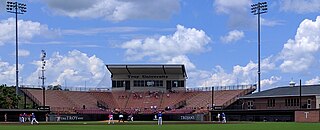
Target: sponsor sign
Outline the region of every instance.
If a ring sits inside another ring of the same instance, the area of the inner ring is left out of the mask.
[[[166,75],[128,75],[128,78],[133,79],[144,79],[148,78],[153,79],[165,79],[169,77]]]
[[[60,118],[61,121],[80,121],[84,120],[84,117],[83,116],[75,115],[61,115]]]

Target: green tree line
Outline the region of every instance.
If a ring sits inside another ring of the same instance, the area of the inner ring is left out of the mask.
[[[3,109],[13,109],[18,107],[17,105],[20,99],[19,95],[18,97],[17,95],[16,97],[15,88],[14,86],[8,86],[4,84],[2,85],[0,85],[0,108]]]

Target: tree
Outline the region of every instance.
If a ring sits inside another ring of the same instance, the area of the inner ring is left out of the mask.
[[[62,89],[61,85],[57,84],[59,85],[56,85],[52,86],[54,85],[49,85],[48,88],[48,90],[62,90]]]
[[[0,108],[5,109],[10,109],[17,108],[18,103],[21,98],[19,97],[21,96],[17,96],[15,92],[15,87],[13,86],[9,87],[4,84],[2,85],[0,85]]]

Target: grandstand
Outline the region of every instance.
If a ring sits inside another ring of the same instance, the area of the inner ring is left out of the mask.
[[[45,91],[41,88],[26,86],[19,87],[19,98],[21,97],[24,102],[24,109],[11,109],[19,107],[14,105],[15,98],[13,88],[5,85],[0,86],[2,97],[9,97],[0,110],[0,115],[7,113],[10,121],[17,121],[19,113],[36,113],[42,122],[49,115],[51,121],[56,121],[57,117],[61,117],[61,121],[72,121],[79,120],[83,121],[102,120],[107,120],[106,114],[112,113],[116,115],[121,113],[127,116],[133,114],[136,120],[152,120],[155,114],[160,111],[164,112],[164,120],[191,120],[195,121],[214,120],[219,121],[214,117],[222,112],[226,114],[229,121],[285,121],[308,122],[320,122],[320,106],[320,85],[304,85],[296,86],[290,82],[290,86],[283,86],[259,92],[253,93],[256,89],[256,85],[221,86],[186,88],[186,82],[187,76],[184,65],[106,65],[111,74],[111,88],[100,85],[99,88],[84,89],[80,87],[72,87],[77,89],[66,88],[62,89],[61,86],[54,86]],[[20,105],[23,105],[21,101]]]
[[[121,110],[127,113],[146,114],[151,114],[156,112],[159,110],[167,110],[168,113],[195,113],[203,110],[208,112],[211,108],[212,97],[212,93],[210,89],[201,88],[203,89],[188,89],[188,91],[162,92],[153,92],[149,91],[145,92],[134,92],[128,91],[118,92],[120,91],[112,92],[90,91],[75,91],[53,90],[46,90],[46,105],[50,106],[51,112],[56,113],[74,114],[78,113],[87,114],[108,113],[114,110]],[[215,90],[213,99],[216,107],[224,108],[236,101],[237,97],[243,96],[252,92],[255,90],[255,86],[239,86],[234,90],[230,90],[231,87],[225,86],[223,89]],[[21,90],[26,96],[28,98],[34,102],[37,106],[41,106],[42,102],[42,90],[33,88],[25,88]]]
[[[31,101],[33,105],[33,108],[42,107],[50,107],[50,114],[75,115],[86,115],[90,118],[95,117],[96,119],[106,114],[115,113],[136,114],[144,119],[144,116],[151,116],[160,111],[164,111],[168,115],[191,114],[202,114],[209,115],[210,111],[215,110],[222,110],[227,108],[238,100],[238,98],[251,93],[256,90],[256,85],[250,85],[226,86],[207,87],[187,88],[186,85],[187,74],[184,65],[176,64],[171,64],[169,65],[105,65],[111,74],[111,88],[83,90],[81,91],[76,91],[67,89],[49,90],[45,90],[45,98],[43,96],[43,90],[40,88],[32,88],[24,87],[20,89],[25,98],[25,101]],[[45,106],[44,105],[43,99],[45,99]]]

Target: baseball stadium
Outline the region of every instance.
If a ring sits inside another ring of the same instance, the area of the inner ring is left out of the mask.
[[[204,88],[186,88],[187,73],[184,65],[180,64],[159,64],[155,65],[143,64],[122,65],[119,64],[115,65],[105,65],[111,74],[111,88],[100,88],[81,90],[73,90],[63,89],[58,86],[45,90],[41,88],[31,87],[20,87],[19,92],[22,109],[0,109],[0,114],[5,116],[0,117],[1,122],[1,127],[14,130],[23,127],[23,129],[43,129],[47,127],[51,129],[163,129],[247,129],[265,126],[264,129],[284,128],[297,129],[296,125],[303,128],[314,129],[320,125],[317,123],[293,123],[296,122],[320,122],[320,110],[319,85],[300,86],[293,83],[289,85],[259,92],[253,93],[256,89],[256,85],[216,86]],[[160,111],[163,115],[163,124],[168,126],[160,127],[155,127],[159,118],[157,116]],[[34,113],[40,123],[36,126],[30,127],[31,118]],[[14,87],[1,86],[2,93],[8,90],[14,90]],[[110,113],[114,117],[110,124],[109,117]]]

